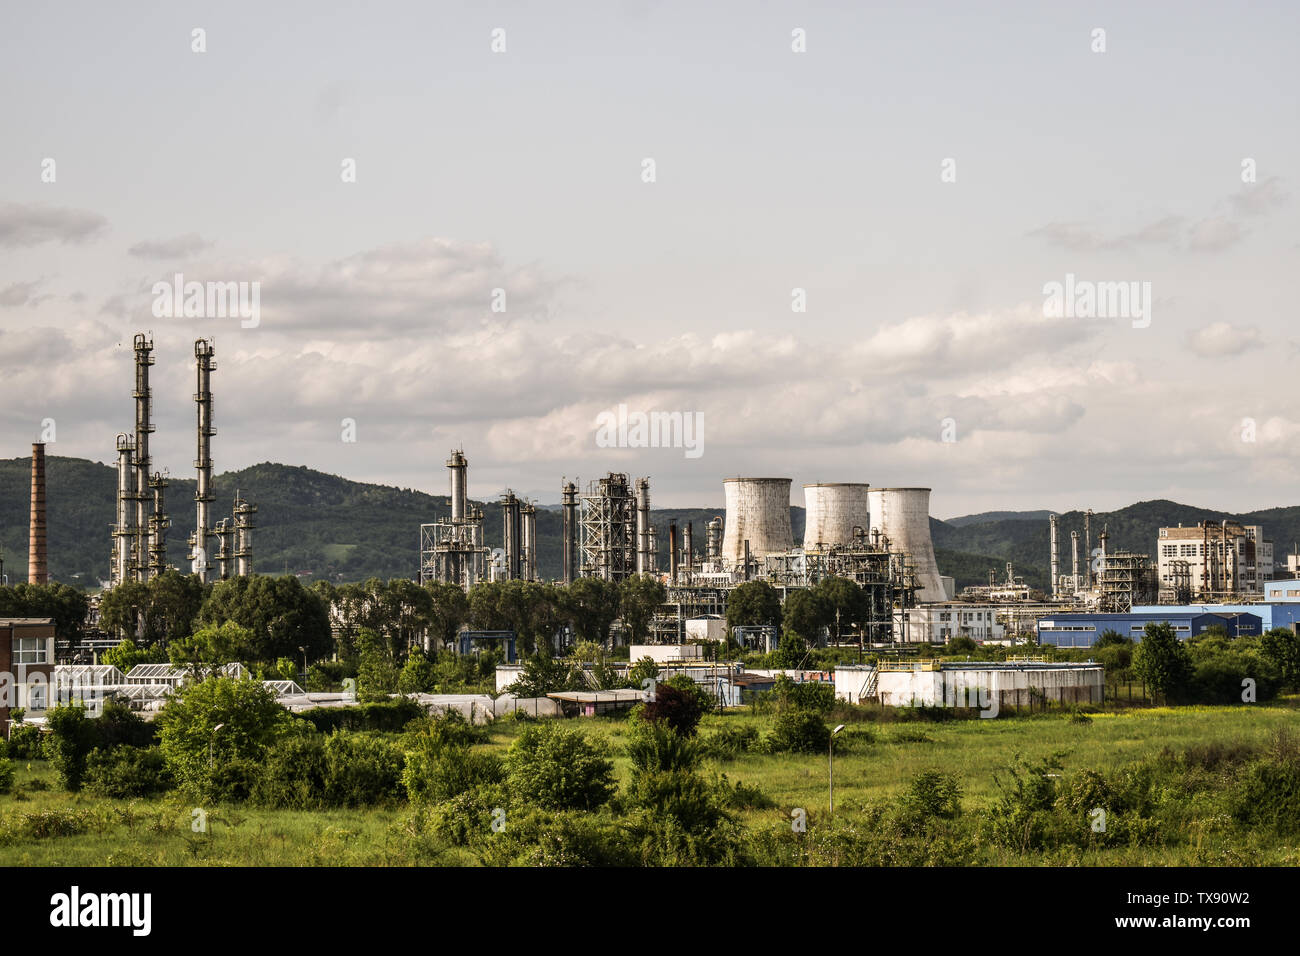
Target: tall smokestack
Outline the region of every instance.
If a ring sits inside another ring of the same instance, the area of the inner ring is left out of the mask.
[[[1080,586],[1080,577],[1079,554],[1078,544],[1079,542],[1079,533],[1077,529],[1071,531],[1072,571],[1073,586],[1076,591]]]
[[[536,581],[536,512],[535,505],[531,503],[526,503],[521,506],[522,549],[523,555],[522,577],[527,581]]]
[[[678,543],[677,526],[674,520],[669,525],[669,552],[670,574],[670,582],[675,585],[677,583],[679,559],[678,558]]]
[[[1092,575],[1092,556],[1090,526],[1091,517],[1093,513],[1091,508],[1085,512],[1084,525],[1085,547],[1085,567],[1086,587],[1091,588],[1093,582]]]
[[[520,504],[519,499],[508,489],[503,497],[502,505],[504,528],[504,547],[507,579],[513,580],[521,578],[522,566],[521,558],[522,538]]]
[[[1050,523],[1050,557],[1051,593],[1054,600],[1059,596],[1059,559],[1058,536],[1058,515],[1052,514],[1049,519]]]
[[[450,460],[446,462],[450,475],[450,492],[451,518],[454,524],[462,522],[467,518],[467,461],[462,450],[453,450]]]
[[[689,572],[693,571],[694,566],[693,561],[693,532],[692,523],[688,522],[684,530],[683,543],[683,562],[685,569]]]
[[[48,584],[46,505],[45,449],[44,443],[33,443],[32,448],[30,509],[28,580],[30,584]]]
[[[134,531],[132,525],[134,513],[131,504],[133,493],[134,472],[133,468],[134,438],[126,434],[119,434],[117,438],[118,465],[117,518],[114,533],[114,563],[111,577],[114,585],[122,584],[132,576],[132,550]]]
[[[649,534],[649,525],[650,507],[648,478],[638,478],[635,484],[636,506],[636,556],[635,569],[638,574],[647,573],[651,570],[653,563],[650,553]]]
[[[577,529],[578,522],[577,517],[578,504],[577,487],[574,482],[564,481],[562,485],[562,562],[563,582],[566,586],[576,581],[578,564]]]
[[[195,462],[197,481],[195,497],[196,505],[196,528],[193,538],[190,558],[194,563],[193,571],[205,582],[209,581],[212,556],[210,541],[212,525],[210,509],[214,496],[211,489],[212,475],[211,438],[216,433],[213,424],[213,402],[211,388],[211,373],[216,368],[214,347],[210,340],[200,339],[195,342],[197,390],[194,396],[196,403],[196,428],[197,452]],[[240,550],[238,534],[236,540],[236,551]]]
[[[135,387],[133,393],[135,404],[135,447],[133,460],[135,476],[134,484],[133,561],[136,580],[147,581],[149,564],[148,543],[150,491],[149,484],[149,469],[150,463],[149,436],[153,431],[149,369],[154,364],[152,339],[142,333],[134,335],[133,346],[135,361]]]

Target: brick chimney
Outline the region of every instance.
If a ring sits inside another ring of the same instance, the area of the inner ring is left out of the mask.
[[[46,527],[45,444],[35,442],[32,446],[30,523],[29,540],[28,581],[31,584],[47,584],[48,578]]]

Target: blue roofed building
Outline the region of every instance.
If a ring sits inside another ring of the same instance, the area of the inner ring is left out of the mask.
[[[1168,623],[1177,637],[1184,640],[1197,635],[1213,626],[1222,626],[1231,637],[1260,635],[1264,630],[1262,618],[1258,613],[1242,611],[1211,612],[1193,608],[1161,607],[1157,610],[1134,611],[1129,613],[1097,613],[1069,612],[1046,615],[1037,622],[1038,643],[1067,648],[1088,648],[1094,646],[1103,633],[1112,631],[1139,642],[1148,623]]]

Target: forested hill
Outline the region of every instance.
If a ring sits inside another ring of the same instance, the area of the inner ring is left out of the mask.
[[[259,506],[254,534],[255,570],[264,573],[310,573],[307,579],[362,580],[369,577],[412,577],[417,570],[419,525],[449,514],[448,498],[407,489],[356,482],[303,467],[266,463],[215,476],[213,515],[229,516],[236,489]],[[93,588],[108,574],[116,481],[115,468],[88,460],[48,456],[47,479],[50,571],[55,580]],[[999,512],[931,523],[940,571],[957,577],[958,585],[986,582],[990,567],[1001,575],[1008,559],[1032,585],[1045,586],[1048,573],[1048,512],[1023,513]],[[1109,525],[1112,547],[1153,552],[1157,527],[1224,517],[1264,526],[1280,557],[1300,535],[1300,508],[1285,508],[1232,516],[1165,501],[1143,502],[1112,513],[1093,515],[1094,537],[1103,525]],[[26,458],[0,460],[0,542],[6,574],[12,583],[26,578],[30,461]],[[188,536],[194,528],[194,478],[173,478],[166,495],[173,522],[167,538],[170,563],[185,568]],[[661,566],[666,566],[668,521],[675,520],[682,531],[691,522],[697,552],[704,549],[706,524],[723,509],[655,509],[651,521],[657,527]],[[560,510],[538,507],[539,573],[546,579],[560,576]],[[489,546],[500,544],[502,523],[500,502],[482,502]],[[1069,530],[1082,527],[1082,513],[1061,515],[1062,571],[1069,571]],[[804,511],[791,509],[795,543],[802,539]]]

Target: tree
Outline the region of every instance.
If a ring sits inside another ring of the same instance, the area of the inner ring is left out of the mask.
[[[271,746],[292,727],[293,719],[259,681],[223,677],[189,683],[180,688],[159,713],[155,722],[159,729],[159,744],[170,771],[178,782],[200,793],[210,793],[215,773],[224,765],[237,761],[257,762],[263,760]]]
[[[1260,651],[1276,668],[1284,684],[1293,687],[1300,685],[1300,635],[1291,629],[1278,627],[1270,630],[1260,637]]]
[[[696,694],[682,690],[665,682],[656,685],[654,697],[642,705],[639,711],[639,717],[643,722],[654,723],[662,722],[676,734],[685,737],[693,736],[704,713],[700,698]]]
[[[198,575],[182,573],[173,568],[168,568],[148,581],[145,617],[145,639],[147,643],[166,643],[190,635],[208,590]]]
[[[786,634],[794,634],[810,642],[816,642],[820,636],[822,628],[829,624],[833,612],[827,601],[813,590],[796,590],[788,593],[783,610],[783,617]]]
[[[610,628],[620,611],[620,591],[617,583],[598,578],[580,578],[565,589],[561,602],[564,612],[572,622],[579,639],[593,641],[603,645],[608,643]]]
[[[649,637],[650,625],[656,612],[666,599],[666,589],[662,583],[646,574],[638,574],[624,579],[619,586],[619,591],[622,621],[631,629],[633,642],[645,644]]]
[[[514,797],[525,804],[548,810],[594,810],[608,802],[616,790],[613,762],[580,732],[554,721],[527,727],[510,747],[505,759],[508,787]]]
[[[387,642],[375,631],[365,627],[358,635],[359,667],[357,681],[357,700],[364,702],[383,701],[398,690],[399,672]]]
[[[87,596],[81,591],[66,584],[52,583],[41,585],[21,583],[12,586],[0,587],[0,617],[8,618],[21,617],[48,617],[53,619],[57,638],[76,643],[87,616],[89,605]]]
[[[433,691],[437,681],[437,674],[435,666],[421,650],[415,649],[410,654],[398,677],[397,690],[403,694],[428,693]]]
[[[294,576],[272,577],[253,574],[215,583],[198,617],[199,625],[218,624],[232,620],[254,633],[249,657],[256,663],[272,663],[281,657],[298,658],[301,654],[300,647],[306,647],[309,657],[325,657],[334,649],[328,610],[317,592],[307,591]]]
[[[459,585],[447,582],[429,581],[424,586],[430,594],[429,619],[430,650],[442,650],[452,646],[461,627],[469,618],[469,602],[466,594]]]
[[[1137,677],[1168,699],[1178,699],[1186,690],[1192,674],[1192,666],[1187,650],[1175,635],[1170,625],[1165,622],[1151,622],[1146,625],[1143,638],[1133,652],[1133,669]]]
[[[865,590],[855,582],[846,578],[832,576],[821,579],[812,590],[828,607],[827,623],[835,628],[833,632],[838,641],[845,627],[860,629],[868,622],[871,608],[870,600]]]
[[[783,617],[779,594],[771,585],[764,581],[754,581],[741,584],[731,591],[726,600],[726,617],[728,627],[772,625],[779,626]]]
[[[148,584],[132,580],[119,583],[102,594],[99,609],[100,624],[108,631],[124,638],[138,639],[144,643],[144,623],[145,615],[149,602]]]
[[[254,636],[252,631],[233,621],[227,621],[218,626],[210,624],[200,628],[192,635],[172,641],[168,649],[169,658],[172,663],[191,666],[197,675],[201,665],[219,665],[251,659]]]
[[[52,762],[58,773],[61,784],[69,791],[77,791],[81,789],[86,770],[87,758],[98,742],[95,725],[82,706],[57,706],[47,713],[47,725],[51,731],[51,743]]]

